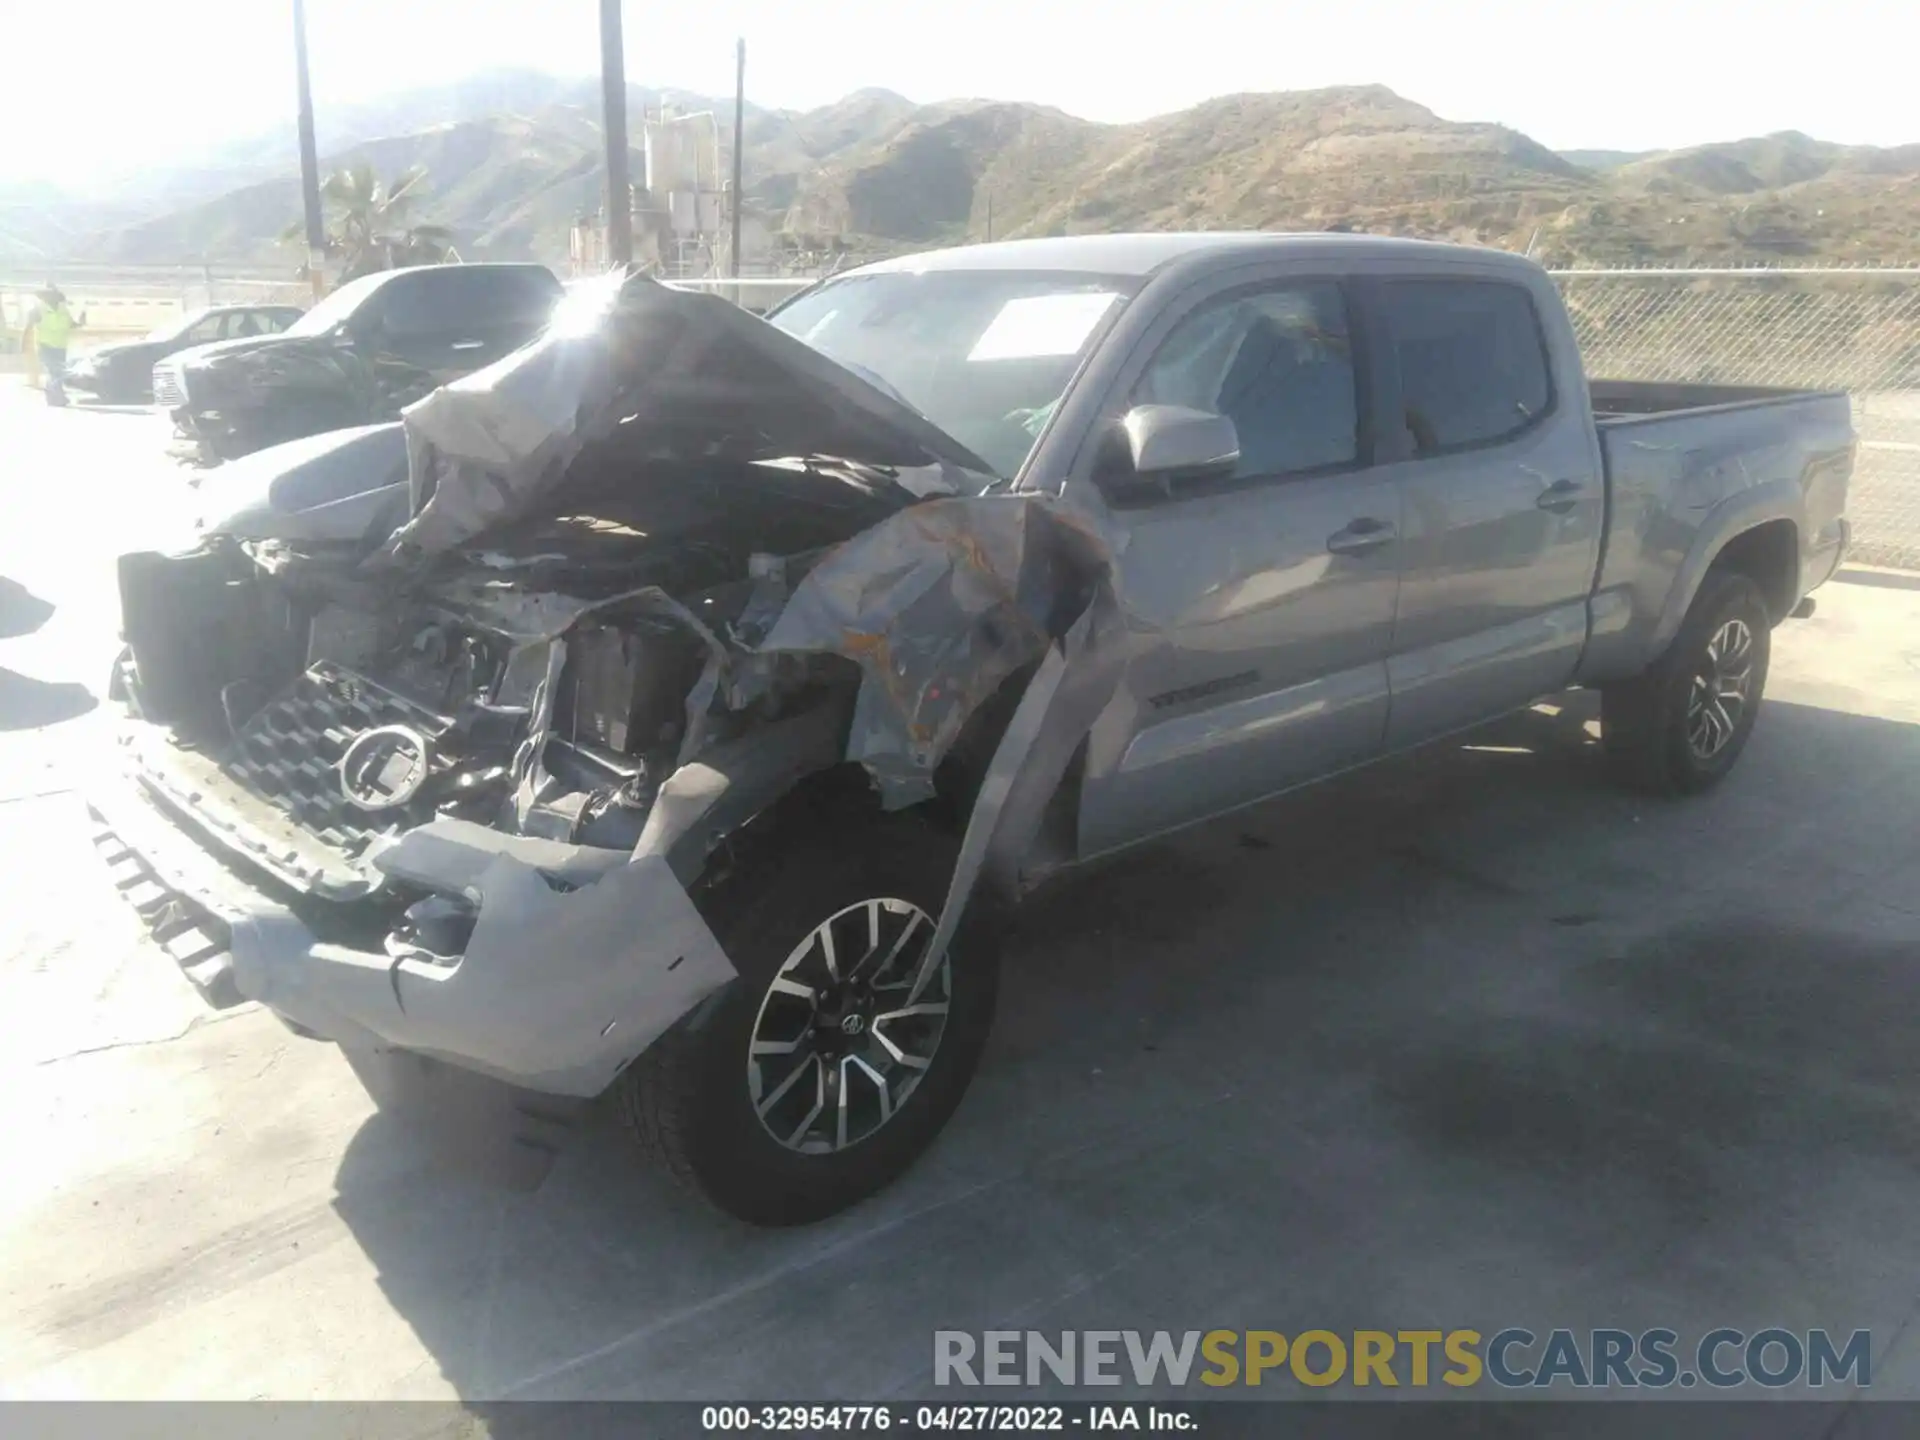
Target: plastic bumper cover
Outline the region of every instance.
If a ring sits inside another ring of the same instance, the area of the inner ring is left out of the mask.
[[[736,972],[663,858],[649,855],[602,869],[600,877],[574,889],[548,878],[556,869],[521,858],[516,837],[492,836],[484,847],[471,837],[452,847],[447,860],[480,912],[465,952],[457,963],[441,965],[327,943],[290,909],[218,859],[219,840],[152,796],[136,779],[117,777],[95,786],[89,800],[113,837],[109,858],[138,860],[143,899],[160,890],[158,913],[199,918],[196,935],[215,939],[182,968],[216,1005],[230,995],[261,1002],[299,1030],[356,1050],[394,1046],[548,1094],[586,1097],[602,1092],[636,1054]]]

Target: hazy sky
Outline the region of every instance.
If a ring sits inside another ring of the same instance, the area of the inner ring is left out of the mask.
[[[1792,128],[1831,140],[1888,144],[1920,140],[1912,0],[1823,0],[1819,5],[1716,0],[1330,0],[1294,7],[1268,0],[1185,0],[1151,5],[1071,0],[706,0],[675,4],[625,0],[629,79],[711,93],[731,92],[733,37],[749,40],[749,95],[758,103],[804,108],[864,86],[884,85],[920,102],[962,95],[1040,101],[1092,119],[1129,120],[1177,109],[1216,94],[1378,81],[1454,120],[1501,121],[1557,148],[1662,148]],[[216,140],[266,130],[292,115],[290,0],[5,0],[0,35],[0,176],[86,183],[144,165],[169,163]],[[307,0],[316,103],[361,99],[505,65],[584,75],[597,68],[597,0]]]

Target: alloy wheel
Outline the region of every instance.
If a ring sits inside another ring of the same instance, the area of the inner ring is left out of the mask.
[[[1746,622],[1737,618],[1726,621],[1713,635],[1692,680],[1687,709],[1687,738],[1690,752],[1698,761],[1710,761],[1730,743],[1750,702],[1753,667],[1753,636]]]
[[[917,998],[911,998],[912,985],[936,926],[925,910],[907,900],[875,897],[850,905],[822,921],[792,950],[769,985],[751,1031],[747,1069],[749,1095],[759,1122],[780,1145],[805,1154],[826,1154],[846,1149],[877,1133],[899,1112],[928,1070],[945,1031],[950,1001],[950,962],[943,958]]]

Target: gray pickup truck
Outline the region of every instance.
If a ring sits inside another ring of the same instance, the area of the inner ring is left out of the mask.
[[[98,784],[102,848],[164,944],[214,1003],[262,1002],[299,1033],[338,1043],[374,1092],[402,1108],[421,1092],[484,1091],[518,1139],[541,1141],[565,1108],[610,1095],[641,1141],[721,1207],[757,1223],[805,1222],[858,1201],[909,1166],[956,1108],[980,1058],[994,1006],[998,941],[1012,902],[1046,876],[1495,717],[1572,685],[1600,690],[1606,748],[1626,780],[1666,794],[1701,790],[1725,776],[1752,732],[1772,633],[1841,562],[1854,438],[1844,395],[1589,382],[1555,287],[1536,265],[1503,253],[1365,237],[1208,234],[1044,239],[917,255],[831,278],[760,320],[717,299],[616,276],[571,295],[542,339],[411,407],[402,421],[277,446],[220,471],[203,544],[121,560],[125,649],[112,678],[123,762]]]

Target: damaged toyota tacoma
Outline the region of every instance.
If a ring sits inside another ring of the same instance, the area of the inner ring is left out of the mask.
[[[1607,752],[1625,779],[1667,794],[1701,790],[1726,775],[1755,724],[1773,630],[1839,564],[1854,438],[1844,395],[1587,381],[1554,285],[1534,264],[1494,252],[1361,237],[1168,234],[1016,242],[889,261],[818,284],[762,320],[719,300],[621,276],[575,291],[532,345],[411,405],[402,420],[276,446],[219,472],[202,544],[121,560],[125,648],[112,681],[122,755],[94,799],[105,851],[157,935],[214,1004],[257,1000],[299,1033],[339,1044],[379,1095],[402,1073],[425,1085],[493,1086],[524,1125],[610,1093],[639,1139],[722,1208],[760,1224],[806,1221],[848,1206],[907,1168],[953,1113],[980,1058],[994,1006],[998,938],[1011,903],[1049,874],[1489,719],[1571,685],[1600,689]]]

